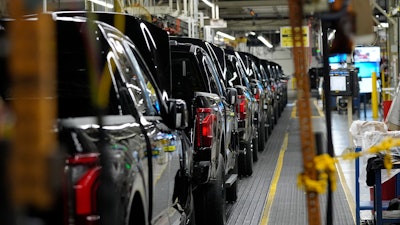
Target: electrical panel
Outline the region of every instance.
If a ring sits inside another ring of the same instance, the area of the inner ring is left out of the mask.
[[[335,70],[331,70],[329,74],[330,82],[330,91],[332,96],[350,96],[357,97],[359,94],[358,72],[358,70],[356,69],[337,69]]]

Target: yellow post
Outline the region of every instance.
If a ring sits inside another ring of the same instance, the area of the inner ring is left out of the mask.
[[[292,87],[295,91],[297,89],[296,82],[297,82],[295,77],[292,77]]]
[[[377,84],[377,79],[376,72],[373,72],[372,75],[372,88],[371,99],[372,111],[372,115],[373,119],[378,119],[378,101]]]

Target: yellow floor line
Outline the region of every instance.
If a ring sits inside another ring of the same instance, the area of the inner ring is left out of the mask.
[[[279,179],[281,168],[282,168],[284,152],[287,149],[282,147],[278,161],[277,167],[271,184],[271,188],[269,193],[267,197],[267,201],[264,210],[262,219],[260,225],[268,225],[269,215],[276,190],[276,186]],[[349,187],[348,186],[342,170],[341,166],[338,162],[336,165],[337,173],[339,177],[340,183],[344,191],[355,225],[356,222],[355,219],[355,203]],[[321,108],[318,105],[318,101],[313,101],[318,110],[320,116],[312,116],[312,118],[317,118],[324,117],[325,115]],[[297,118],[296,113],[297,108],[298,107],[294,106],[291,113],[291,118]],[[287,137],[285,135],[285,140]]]
[[[292,109],[291,116],[291,118],[296,118],[297,105],[297,101],[294,101],[294,105]]]
[[[288,145],[288,133],[286,133],[283,142],[280,152],[276,167],[274,173],[271,183],[269,191],[267,197],[263,212],[263,214],[260,225],[267,225],[269,220],[269,217],[273,202],[275,197],[277,186],[280,176],[283,165],[283,163],[284,155]]]
[[[314,100],[314,104],[317,109],[320,116],[320,117],[324,117],[325,115],[322,109],[318,104],[318,100]]]
[[[319,105],[318,104],[318,100],[314,100],[313,103],[317,109],[319,115],[317,116],[311,116],[311,118],[320,118],[325,116],[323,111]],[[297,114],[296,116],[297,107],[296,105],[292,108],[291,117],[292,118],[298,118]],[[296,100],[294,103],[296,104]]]
[[[355,202],[352,195],[349,187],[348,186],[342,170],[340,163],[336,163],[336,166],[337,170],[341,185],[345,193],[346,198],[352,215],[354,221],[354,225],[356,223],[355,214]]]

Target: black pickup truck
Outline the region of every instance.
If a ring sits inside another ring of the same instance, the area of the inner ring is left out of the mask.
[[[274,120],[274,124],[276,124],[279,116],[281,115],[282,107],[281,107],[283,99],[280,93],[281,89],[278,82],[275,78],[275,72],[271,61],[268,61],[264,59],[260,59],[260,71],[264,80],[262,81],[271,87],[272,95],[272,100]]]
[[[258,144],[258,138],[256,138],[257,132],[257,117],[259,106],[256,100],[249,80],[246,74],[245,69],[240,61],[236,51],[228,49],[224,49],[226,62],[226,74],[225,78],[228,86],[236,88],[238,95],[237,114],[238,112],[238,128],[240,144],[239,165],[239,174],[249,176],[253,174],[253,156],[258,154],[253,151],[253,146]]]
[[[193,150],[189,139],[184,131],[188,124],[186,103],[182,100],[166,98],[159,88],[147,62],[152,60],[145,60],[133,41],[114,27],[106,23],[84,17],[64,14],[46,14],[41,16],[51,17],[56,27],[56,36],[54,42],[57,52],[57,65],[56,82],[46,84],[53,85],[55,91],[54,96],[47,96],[45,100],[54,102],[57,109],[57,117],[53,129],[57,135],[59,153],[64,158],[62,190],[53,209],[63,209],[53,213],[30,214],[31,217],[47,215],[45,224],[70,224],[75,225],[118,224],[194,224],[194,216],[191,178]],[[12,105],[38,101],[32,92],[27,96],[12,96],[10,90],[1,90],[2,96],[6,103]],[[8,81],[6,68],[1,68],[2,81]],[[12,20],[6,20],[2,25],[7,32]],[[24,21],[33,26],[43,18],[38,19]],[[0,88],[8,89],[10,86],[3,83]],[[144,30],[150,24],[142,23],[141,26]],[[168,61],[170,55],[166,54],[163,59]],[[164,47],[169,48],[168,41]]]
[[[284,73],[281,65],[275,62],[270,61],[271,67],[271,73],[274,80],[277,84],[278,88],[278,92],[280,96],[281,101],[279,102],[281,103],[280,106],[281,112],[284,109],[288,101],[287,96],[287,89],[289,77],[286,75]]]
[[[179,43],[175,41],[171,41],[172,75],[171,79],[172,93],[172,97],[180,98],[186,101],[189,109],[189,125],[186,131],[194,144],[194,163],[193,180],[197,185],[194,190],[195,207],[197,224],[225,224],[226,219],[225,210],[225,200],[234,201],[237,197],[237,172],[238,168],[237,159],[238,155],[237,146],[233,146],[229,143],[226,144],[227,136],[232,134],[226,130],[226,116],[233,115],[232,119],[236,119],[234,111],[230,111],[232,106],[236,103],[237,93],[235,89],[228,88],[226,94],[222,83],[220,81],[215,64],[205,50],[199,46],[187,43]]]
[[[234,149],[238,148],[238,119],[236,109],[239,105],[239,100],[232,104],[227,102],[233,100],[227,99],[231,96],[236,95],[237,90],[233,87],[227,86],[225,73],[226,69],[225,53],[223,49],[213,44],[203,40],[195,38],[183,37],[177,37],[171,36],[170,39],[182,43],[188,43],[196,45],[204,49],[208,54],[212,60],[215,66],[219,81],[222,87],[222,98],[227,100],[227,101],[223,101],[224,105],[225,132],[225,149],[231,149],[231,151],[238,151]],[[230,93],[230,96],[227,95]]]
[[[255,56],[249,53],[245,52],[240,52],[239,50],[238,55],[241,62],[246,70],[246,73],[250,81],[251,85],[254,90],[255,96],[259,106],[258,113],[258,123],[257,127],[258,129],[259,151],[264,151],[265,143],[268,137],[268,129],[270,125],[271,117],[269,108],[270,106],[270,99],[269,94],[267,90],[262,82],[262,79],[260,74],[259,69],[256,63]]]

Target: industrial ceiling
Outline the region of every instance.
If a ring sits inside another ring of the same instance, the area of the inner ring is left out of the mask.
[[[172,12],[180,5],[182,10],[184,4],[196,4],[193,2],[198,2],[197,11],[204,15],[204,25],[210,24],[211,19],[218,19],[226,22],[226,27],[217,29],[236,37],[244,36],[248,32],[252,31],[258,33],[279,35],[279,29],[283,26],[289,26],[289,17],[288,0],[43,0],[50,8],[63,10],[70,9],[84,9],[91,2],[105,2],[109,4],[116,4],[116,2],[123,6],[131,5],[140,6],[145,9],[157,7],[165,7],[169,9],[165,11],[165,14]],[[371,3],[379,6],[385,11],[388,0],[365,0],[366,5],[371,1]],[[212,10],[207,2],[218,5],[217,16],[212,15]],[[376,10],[374,14],[378,14],[382,17],[377,20],[385,19],[380,12]],[[0,2],[7,2],[7,0],[0,0]],[[327,0],[321,0],[320,2],[329,1]],[[193,15],[188,16],[193,18]]]
[[[289,26],[288,13],[288,1],[282,0],[253,0],[249,1],[231,0],[218,0],[215,4],[219,6],[219,17],[227,22],[227,27],[225,30],[230,33],[240,33],[252,31],[256,32],[261,31],[279,30],[280,26]],[[209,11],[208,6],[201,1],[199,3],[199,11],[203,11],[205,12]]]

